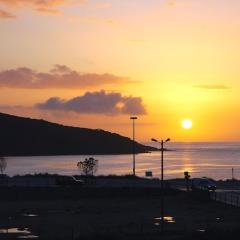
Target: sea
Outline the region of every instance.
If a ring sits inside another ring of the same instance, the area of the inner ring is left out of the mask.
[[[183,178],[185,171],[188,171],[191,177],[209,177],[217,180],[222,179],[230,179],[233,177],[240,180],[240,142],[170,142],[165,145],[169,151],[164,151],[164,179]],[[98,166],[97,175],[123,175],[132,173],[133,157],[131,153],[126,155],[91,155],[45,156],[7,157],[7,167],[5,171],[9,176],[29,174],[42,173],[73,175],[78,175],[79,171],[77,167],[77,163],[89,157],[93,157],[98,160]],[[161,171],[161,152],[149,152],[151,153],[136,154],[136,175],[144,177],[147,171],[151,171],[154,178],[159,178]],[[152,145],[152,143],[143,143],[145,144]]]

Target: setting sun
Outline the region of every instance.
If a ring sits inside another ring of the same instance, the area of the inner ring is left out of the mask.
[[[187,129],[191,129],[193,124],[192,125],[192,120],[188,119],[184,119],[181,124],[182,126],[182,128]]]

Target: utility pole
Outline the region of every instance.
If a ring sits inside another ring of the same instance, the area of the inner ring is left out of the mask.
[[[163,140],[162,139],[160,143],[158,140],[157,140],[153,138],[152,140],[153,142],[157,142],[161,144],[161,232],[165,231],[164,230],[164,143],[169,142],[170,140],[170,138],[166,139],[165,141]]]
[[[163,233],[164,227],[164,164],[163,160],[164,148],[164,142],[165,141],[161,140],[161,230]]]
[[[136,153],[135,148],[135,120],[139,119],[136,117],[130,117],[130,118],[132,121],[133,126],[132,124],[133,134],[133,176],[136,176],[136,166],[135,168],[136,163],[135,154],[136,154],[135,151]]]

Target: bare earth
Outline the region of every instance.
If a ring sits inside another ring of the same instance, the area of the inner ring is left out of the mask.
[[[167,193],[165,200],[165,216],[173,217],[173,222],[166,222],[164,226],[165,232],[162,236],[160,229],[160,223],[159,219],[154,219],[160,217],[160,195],[152,192],[147,195],[145,191],[125,196],[124,190],[122,196],[111,194],[111,189],[109,194],[105,195],[98,194],[94,196],[79,196],[75,199],[69,199],[69,196],[65,196],[66,199],[54,200],[56,199],[48,200],[46,195],[43,200],[27,200],[23,198],[13,199],[8,199],[0,201],[0,239],[20,239],[17,237],[28,237],[28,239],[64,240],[73,239],[79,240],[88,239],[145,239],[149,240],[154,239],[189,239],[183,236],[196,236],[196,239],[209,239],[201,237],[207,236],[209,231],[218,233],[222,231],[236,231],[240,225],[240,209],[231,207],[221,204],[190,196],[186,193],[174,192]],[[30,233],[26,234],[22,233],[11,233],[11,228],[27,229]],[[22,191],[18,187],[16,191]],[[73,189],[75,192],[79,189]],[[8,234],[6,229],[9,229]]]

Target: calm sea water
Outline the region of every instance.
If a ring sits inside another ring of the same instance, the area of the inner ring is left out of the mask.
[[[191,176],[194,177],[205,176],[217,179],[224,179],[232,177],[232,168],[234,168],[234,177],[240,179],[240,143],[168,143],[168,148],[172,150],[164,153],[165,173],[166,178],[172,178],[183,177],[183,171],[189,171]],[[17,174],[38,173],[54,173],[70,175],[79,174],[77,167],[77,162],[91,156],[81,156],[52,156],[30,157],[8,157],[6,173],[12,176]],[[97,174],[114,174],[119,175],[132,173],[132,155],[102,155],[100,156],[93,156],[99,160],[99,166]],[[136,169],[137,175],[144,176],[146,171],[152,171],[155,178],[160,176],[160,152],[152,152],[154,153],[138,154],[136,157]]]

